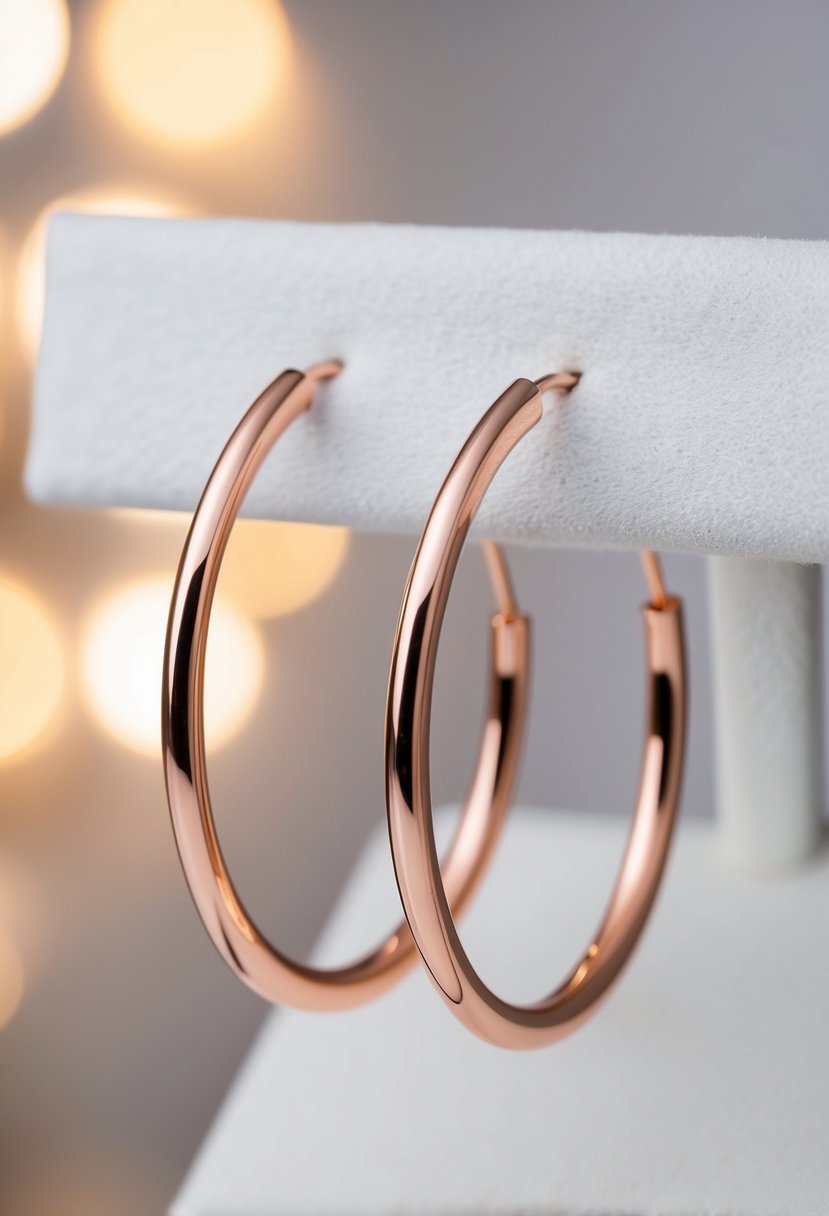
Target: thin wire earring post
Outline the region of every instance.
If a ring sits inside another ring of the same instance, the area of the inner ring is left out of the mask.
[[[660,560],[657,554],[647,549],[640,552],[640,558],[649,592],[651,605],[659,609],[664,609],[668,599],[663,578]],[[554,391],[561,397],[568,395],[578,384],[581,378],[581,372],[556,372],[544,376],[534,381],[541,395],[549,391]]]

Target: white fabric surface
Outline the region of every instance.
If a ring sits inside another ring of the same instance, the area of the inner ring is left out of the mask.
[[[281,368],[339,355],[347,369],[312,412],[291,430],[253,488],[249,507],[256,514],[417,533],[449,463],[481,411],[515,378],[575,367],[585,375],[565,407],[554,407],[510,459],[483,507],[481,523],[497,536],[547,544],[642,546],[812,561],[829,556],[829,340],[829,247],[826,243],[369,225],[318,225],[226,220],[137,220],[69,215],[54,219],[49,240],[47,309],[26,485],[41,501],[192,509],[219,449],[250,400]]]
[[[382,1001],[352,1013],[317,1017],[285,1010],[269,1017],[173,1207],[175,1216],[312,1216],[357,1216],[543,1213],[553,1216],[820,1216],[829,1195],[829,1057],[823,1048],[829,1016],[829,969],[823,964],[829,909],[829,861],[826,857],[792,881],[742,882],[717,867],[709,825],[687,822],[670,863],[667,882],[638,954],[607,1005],[577,1035],[540,1053],[503,1053],[472,1038],[450,1015],[420,969]],[[473,959],[499,991],[529,1000],[551,986],[577,957],[604,906],[627,826],[613,819],[525,810],[515,814],[487,882],[463,929]],[[379,829],[325,933],[321,958],[343,960],[378,937],[396,902],[385,832]]]

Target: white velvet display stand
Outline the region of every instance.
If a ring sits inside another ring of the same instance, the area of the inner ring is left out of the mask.
[[[650,547],[716,554],[711,583],[722,849],[715,851],[710,827],[689,825],[675,850],[666,891],[630,975],[600,1016],[572,1041],[532,1057],[501,1054],[462,1035],[420,974],[375,1007],[336,1019],[273,1015],[175,1208],[181,1214],[288,1212],[471,1212],[812,1214],[829,1209],[829,1080],[822,1050],[829,998],[821,929],[829,922],[829,876],[815,852],[822,805],[818,572],[798,563],[823,562],[829,553],[829,246],[811,243],[557,233],[60,217],[50,235],[46,322],[27,484],[44,501],[192,509],[218,451],[247,403],[279,369],[339,355],[346,370],[280,444],[279,461],[264,468],[249,501],[254,514],[417,533],[453,455],[486,404],[515,378],[567,367],[583,373],[578,387],[515,451],[486,500],[480,523],[491,535],[539,544]],[[599,915],[622,844],[623,823],[520,813],[487,895],[468,923],[484,963],[553,981],[583,945],[593,923],[557,955],[571,893],[594,896]],[[347,891],[326,941],[343,955],[372,937],[367,891],[391,883],[381,847]],[[518,958],[521,924],[537,951]]]

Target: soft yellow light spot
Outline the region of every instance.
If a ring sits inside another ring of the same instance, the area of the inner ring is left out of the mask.
[[[247,520],[239,520],[234,527],[223,564],[220,585],[223,591],[243,608],[246,613],[258,619],[277,617],[298,611],[319,597],[333,581],[344,564],[349,543],[349,534],[346,528]]]
[[[284,616],[300,610],[321,596],[336,578],[345,564],[350,543],[350,531],[343,527],[240,519],[234,524],[223,562],[219,582],[220,593],[239,607],[246,617],[263,620]],[[176,538],[178,550],[182,545],[192,518],[190,513],[147,509],[111,509],[111,514],[139,528],[152,528]]]
[[[203,148],[233,139],[247,130],[271,103],[289,68],[291,35],[279,0],[102,0],[99,14],[96,50],[102,89],[119,117],[136,132],[156,142],[178,147]]]
[[[22,960],[14,942],[6,930],[0,928],[0,1030],[4,1029],[12,1020],[20,1005],[24,990],[24,972]]]
[[[135,582],[114,590],[94,611],[85,629],[81,651],[84,694],[94,716],[109,734],[137,752],[155,757],[160,754],[160,714],[163,647],[173,581],[172,575]],[[208,637],[205,689],[205,734],[207,744],[214,748],[228,742],[245,723],[261,690],[264,667],[264,651],[257,629],[238,612],[217,597],[211,615]]]
[[[0,135],[25,123],[39,111],[53,93],[63,73],[67,61],[70,38],[69,16],[65,0],[0,0]]]
[[[28,351],[33,354],[39,343],[44,307],[45,285],[45,241],[48,218],[55,211],[78,211],[84,213],[123,216],[155,217],[186,214],[191,209],[179,200],[160,197],[129,186],[101,185],[56,198],[41,211],[28,233],[21,248],[17,263],[15,308],[19,333]]]
[[[60,644],[55,630],[45,610],[25,588],[8,582],[0,582],[0,761],[20,754],[40,736],[52,718],[59,702],[64,680],[64,663]]]

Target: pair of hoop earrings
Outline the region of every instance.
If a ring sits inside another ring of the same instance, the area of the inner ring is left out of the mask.
[[[181,863],[199,914],[218,952],[245,983],[268,1000],[310,1010],[341,1010],[366,1003],[393,985],[420,956],[438,991],[461,1022],[483,1039],[505,1048],[526,1049],[547,1045],[576,1029],[608,992],[631,955],[649,915],[660,883],[677,815],[685,741],[685,665],[681,602],[665,592],[657,557],[648,551],[641,555],[650,598],[644,609],[649,700],[640,789],[629,840],[607,911],[593,942],[563,984],[536,1004],[521,1007],[502,1000],[481,981],[464,950],[454,923],[479,883],[494,848],[514,793],[527,710],[529,622],[518,610],[504,556],[491,541],[483,544],[497,609],[492,619],[490,701],[475,776],[454,838],[441,868],[433,831],[429,757],[431,705],[438,640],[456,567],[470,526],[495,473],[514,446],[542,419],[544,393],[567,394],[579,376],[561,372],[534,382],[520,378],[496,400],[471,433],[445,479],[428,518],[406,584],[394,646],[386,706],[386,801],[394,868],[406,918],[376,949],[346,967],[322,970],[290,959],[269,943],[251,920],[230,878],[219,843],[209,798],[204,739],[204,668],[209,617],[224,551],[247,489],[269,450],[289,425],[312,404],[318,383],[336,376],[342,366],[333,360],[300,372],[284,371],[255,401],[232,434],[207,483],[183,549],[170,609],[163,672],[163,747],[167,795]]]

